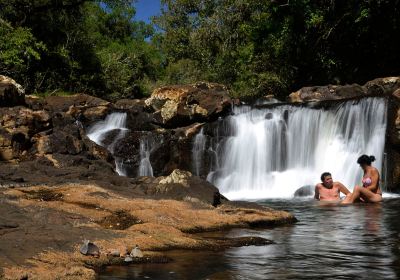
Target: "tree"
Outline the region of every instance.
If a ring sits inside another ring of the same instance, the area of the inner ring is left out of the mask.
[[[161,16],[155,21],[163,31],[162,49],[166,56],[167,64],[173,65],[182,60],[191,60],[191,64],[199,68],[191,73],[203,73],[201,78],[224,83],[231,87],[241,96],[258,96],[272,93],[283,98],[292,90],[306,85],[317,84],[354,82],[362,83],[377,76],[398,75],[400,58],[399,22],[400,2],[396,0],[346,1],[319,0],[315,1],[303,0],[283,1],[229,0],[225,1],[209,0],[165,0]]]

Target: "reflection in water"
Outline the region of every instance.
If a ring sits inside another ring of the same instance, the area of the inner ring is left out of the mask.
[[[232,230],[226,235],[233,236],[257,235],[275,241],[275,244],[258,247],[254,246],[229,249],[223,252],[207,252],[203,253],[187,252],[172,252],[173,263],[158,265],[151,264],[112,269],[101,273],[98,279],[400,279],[400,224],[397,219],[400,207],[400,199],[385,199],[382,204],[358,204],[342,206],[332,205],[323,205],[307,200],[271,200],[260,202],[277,209],[287,210],[295,214],[299,221],[294,225],[290,225],[269,229],[260,230],[244,229]]]
[[[97,279],[171,279],[180,279],[184,280],[189,279],[209,279],[222,280],[237,279],[232,274],[231,268],[227,260],[221,252],[207,252],[173,251],[167,255],[174,260],[168,264],[151,264],[133,265],[129,267],[112,267],[102,272]]]

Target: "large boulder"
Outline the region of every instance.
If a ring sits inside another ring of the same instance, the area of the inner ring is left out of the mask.
[[[148,109],[153,112],[155,122],[166,127],[182,127],[197,122],[201,122],[213,120],[230,111],[233,103],[225,86],[219,84],[209,83],[198,83],[191,85],[185,85],[167,86],[156,89],[152,94],[145,102]]]
[[[314,195],[314,187],[310,185],[305,185],[296,190],[294,194],[294,197],[304,197]]]
[[[368,94],[377,95],[390,95],[400,88],[400,77],[387,77],[385,78],[378,78],[371,81],[368,81],[364,86],[367,90]]]
[[[130,130],[126,131],[123,137],[118,137],[119,131],[112,130],[107,133],[102,142],[103,147],[113,146],[112,151],[114,157],[121,161],[124,167],[124,172],[127,176],[134,177],[144,175],[139,173],[141,161],[146,153],[147,157],[152,167],[154,176],[163,176],[169,174],[175,169],[179,169],[192,170],[192,159],[193,137],[200,131],[202,124],[196,123],[189,126],[172,129],[158,129],[151,131],[138,131]]]
[[[31,148],[32,144],[31,138],[36,134],[51,129],[51,120],[49,114],[44,111],[36,111],[20,106],[16,107],[6,108],[0,108],[0,160],[4,160],[9,161],[18,158],[22,155],[25,155],[27,150]]]
[[[104,118],[112,108],[112,104],[104,100],[83,94],[77,94],[65,97],[59,96],[52,96],[44,98],[40,98],[33,96],[26,96],[26,106],[16,106],[5,108],[0,108],[0,161],[7,161],[16,160],[20,161],[49,155],[53,156],[61,154],[66,155],[79,155],[89,159],[104,160],[108,163],[114,163],[111,155],[107,150],[97,145],[87,138],[84,129],[85,125]]]
[[[290,94],[289,97],[289,101],[297,103],[321,101],[334,100],[339,100],[373,96],[390,96],[396,89],[400,88],[400,77],[388,77],[386,78],[380,78],[367,82],[365,85],[361,86],[357,84],[347,85],[334,85],[320,86],[304,87],[297,91]]]
[[[397,89],[392,95],[389,103],[388,114],[387,130],[386,145],[386,153],[387,173],[383,176],[386,180],[385,184],[389,190],[396,191],[400,190],[400,89]]]
[[[197,176],[193,176],[190,172],[182,170],[176,169],[171,172],[170,175],[163,177],[163,176],[155,178],[145,177],[140,177],[134,180],[135,189],[139,189],[146,195],[159,199],[171,199],[205,203],[206,204],[215,206],[228,200],[220,194],[218,188]]]
[[[114,107],[118,110],[123,111],[127,113],[127,128],[131,130],[136,130],[145,131],[154,130],[156,127],[152,123],[153,115],[145,110],[145,99],[122,99],[115,102]]]
[[[0,107],[10,107],[14,106],[23,105],[25,104],[25,93],[23,87],[17,83],[12,79],[6,76],[0,75]]]

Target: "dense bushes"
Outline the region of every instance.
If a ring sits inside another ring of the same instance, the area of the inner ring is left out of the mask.
[[[190,83],[201,80],[223,83],[230,87],[234,95],[242,97],[255,97],[268,94],[284,97],[292,90],[307,85],[315,84],[363,82],[379,76],[400,75],[400,53],[400,1],[390,0],[357,1],[299,0],[288,1],[228,0],[224,1],[208,0],[162,0],[162,12],[154,21],[156,27],[135,20],[134,0],[91,1],[87,0],[43,0],[39,1],[19,0],[0,0],[0,73],[11,76],[26,87],[27,92],[85,92],[110,99],[139,97],[149,93],[156,86],[165,84]]]

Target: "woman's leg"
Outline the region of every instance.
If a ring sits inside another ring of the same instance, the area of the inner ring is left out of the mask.
[[[377,194],[374,193],[364,187],[356,186],[355,187],[352,194],[348,197],[345,198],[342,203],[344,204],[353,203],[358,199],[363,198],[361,199],[365,202],[378,202],[382,201],[382,199],[381,195]]]
[[[382,200],[382,196],[379,194],[374,193],[371,191],[365,188],[362,188],[360,189],[360,193],[361,199],[362,197],[365,202],[381,202]]]

